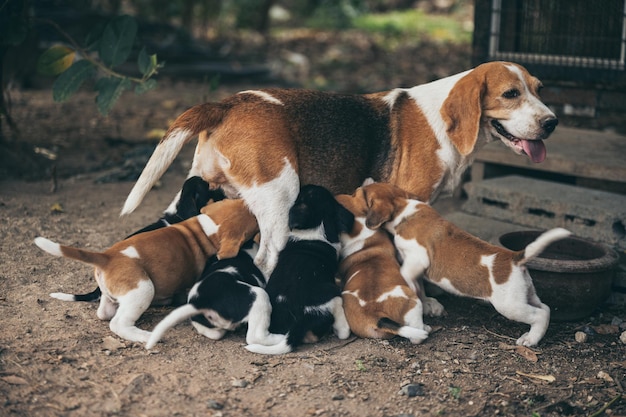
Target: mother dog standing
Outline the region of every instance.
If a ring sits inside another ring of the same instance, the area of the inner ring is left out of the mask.
[[[499,139],[517,154],[526,154],[535,162],[542,162],[547,152],[542,140],[550,136],[559,121],[538,96],[541,82],[516,63],[491,62],[462,73],[408,89],[398,88],[390,91],[365,95],[349,95],[293,89],[272,89],[243,91],[218,103],[205,103],[191,108],[178,117],[158,145],[126,201],[121,214],[131,213],[173,161],[185,143],[199,134],[198,142],[189,176],[199,175],[214,186],[221,186],[229,197],[242,197],[258,220],[261,236],[261,246],[255,261],[268,276],[275,265],[279,251],[284,247],[288,234],[288,211],[298,195],[300,184],[319,184],[337,193],[352,193],[367,177],[397,185],[426,202],[432,202],[443,191],[453,191],[478,150],[488,142]]]

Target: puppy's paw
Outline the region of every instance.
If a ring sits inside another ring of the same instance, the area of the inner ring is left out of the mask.
[[[437,317],[443,316],[446,314],[444,306],[436,299],[431,297],[425,297],[423,304],[423,313],[430,316]]]
[[[536,340],[529,335],[529,333],[526,333],[520,337],[516,342],[517,345],[521,346],[530,347],[534,346],[538,344],[539,340]]]

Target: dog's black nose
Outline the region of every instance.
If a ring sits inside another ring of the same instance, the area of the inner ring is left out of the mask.
[[[551,117],[547,119],[542,123],[542,127],[547,134],[548,134],[552,133],[555,129],[559,122],[557,118],[555,118]]]

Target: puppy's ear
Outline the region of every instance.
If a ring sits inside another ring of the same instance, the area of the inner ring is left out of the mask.
[[[477,71],[472,71],[467,75],[460,79],[452,89],[443,104],[440,113],[447,127],[447,134],[459,153],[464,156],[469,155],[473,150],[476,144],[482,113],[482,103],[483,91],[485,84],[484,75]]]
[[[364,195],[368,210],[366,216],[366,226],[371,229],[375,230],[380,228],[382,224],[392,219],[395,209],[393,203],[382,198],[377,198],[376,194],[370,191],[364,190]]]
[[[243,239],[236,239],[228,237],[223,239],[220,243],[220,247],[216,255],[217,255],[218,260],[227,259],[235,257],[239,253],[240,249],[243,244]]]
[[[337,203],[337,212],[336,216],[337,226],[339,234],[343,233],[347,233],[351,232],[354,224],[354,216],[352,212],[351,212],[338,202]]]

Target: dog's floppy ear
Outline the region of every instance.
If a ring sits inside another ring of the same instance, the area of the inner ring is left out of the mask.
[[[383,198],[377,198],[376,193],[370,190],[363,189],[363,196],[367,205],[366,226],[369,228],[374,230],[380,228],[382,224],[392,219],[395,209],[393,202]]]
[[[218,260],[227,259],[237,256],[241,247],[244,242],[242,239],[236,239],[226,238],[220,243],[220,247],[216,255]]]
[[[337,210],[336,219],[337,223],[338,233],[347,233],[351,232],[354,224],[354,216],[352,212],[351,212],[338,202],[337,203]]]
[[[458,81],[452,89],[444,102],[440,111],[443,119],[447,127],[447,134],[459,153],[464,156],[469,155],[475,147],[479,131],[480,121],[482,114],[482,99],[485,83],[484,76],[475,71],[472,71]]]

